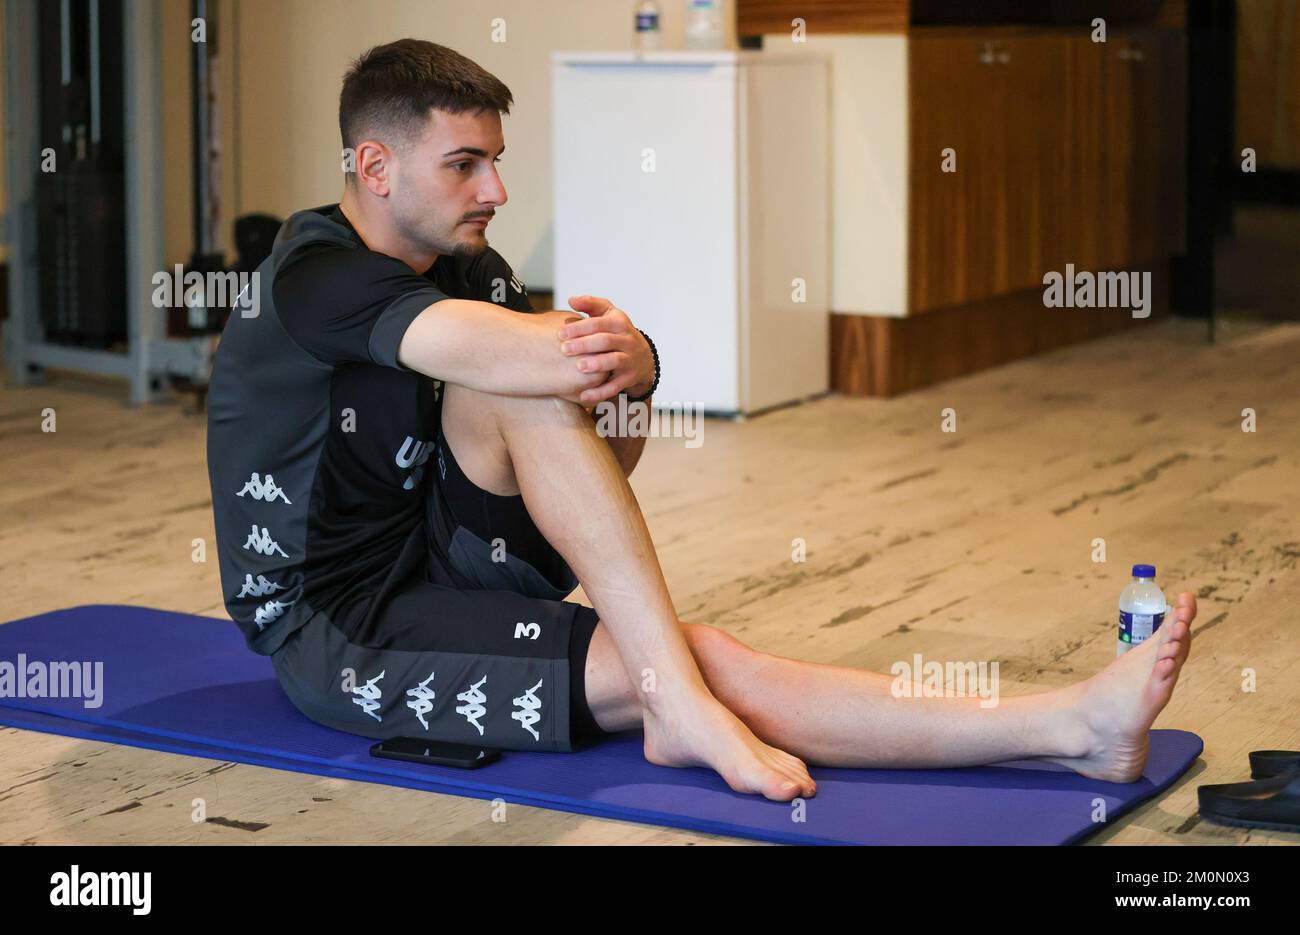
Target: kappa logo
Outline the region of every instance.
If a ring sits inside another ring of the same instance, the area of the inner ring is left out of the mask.
[[[354,703],[360,706],[364,712],[378,721],[382,721],[382,716],[375,713],[381,707],[382,691],[376,683],[386,675],[386,669],[378,675],[368,680],[365,684],[352,688],[352,694],[359,696],[351,699]]]
[[[254,619],[259,631],[264,630],[266,624],[274,621],[280,618],[288,607],[295,602],[283,602],[272,600],[257,608]]]
[[[237,598],[241,598],[249,596],[260,597],[272,594],[279,590],[285,590],[284,586],[269,580],[264,576],[259,574],[255,583],[251,573],[246,573],[244,582]]]
[[[406,694],[415,700],[405,702],[407,706],[415,712],[417,718],[427,732],[429,726],[424,716],[434,708],[432,703],[436,696],[434,690],[429,687],[429,683],[434,679],[435,673],[431,672],[428,677],[414,688],[407,690]]]
[[[536,740],[540,741],[540,734],[532,727],[542,718],[538,712],[542,703],[535,693],[544,682],[540,678],[536,685],[526,691],[524,695],[514,698],[512,703],[521,709],[511,713],[511,718],[520,722],[522,727],[530,733]]]
[[[465,691],[457,694],[456,699],[465,703],[455,708],[456,713],[465,717],[468,722],[476,728],[481,737],[484,733],[484,729],[478,719],[486,714],[486,709],[484,705],[487,699],[486,695],[480,690],[487,680],[487,676],[485,676]]]
[[[413,468],[404,481],[403,488],[407,490],[413,490],[420,482],[423,475],[425,462],[428,460],[433,443],[426,441],[419,441],[407,435],[401,448],[395,457],[395,461],[398,467],[403,470]]]
[[[286,504],[292,503],[284,492],[275,482],[272,475],[268,473],[264,482],[257,473],[253,472],[250,478],[236,496],[243,498],[247,492],[253,499],[271,502],[279,498]]]
[[[242,548],[264,555],[278,554],[287,559],[287,555],[275,540],[271,537],[267,528],[263,526],[260,532],[256,524],[251,524],[251,533]]]

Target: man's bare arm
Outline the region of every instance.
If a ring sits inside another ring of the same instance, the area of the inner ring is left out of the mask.
[[[574,359],[561,353],[558,331],[567,322],[583,318],[577,312],[557,310],[524,314],[489,302],[460,299],[444,299],[429,306],[407,327],[398,351],[398,361],[414,371],[475,390],[514,396],[538,396],[553,395],[574,400],[582,390],[601,385],[605,379],[604,373],[583,373],[576,368]]]

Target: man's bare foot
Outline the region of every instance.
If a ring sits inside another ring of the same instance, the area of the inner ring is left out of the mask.
[[[1068,746],[1081,752],[1079,756],[1047,759],[1068,766],[1086,777],[1115,782],[1135,782],[1141,775],[1147,758],[1150,726],[1170,699],[1182,667],[1188,656],[1191,644],[1191,623],[1197,611],[1195,596],[1190,592],[1181,592],[1176,607],[1153,637],[1119,658],[1091,678],[1066,691],[1072,695],[1065,710]]]
[[[799,796],[815,796],[816,786],[802,760],[760,741],[740,719],[705,690],[691,699],[679,699],[677,704],[657,704],[654,711],[647,707],[643,710],[644,750],[647,760],[658,765],[678,767],[703,766],[713,769],[735,792],[760,794],[774,801],[788,801]]]

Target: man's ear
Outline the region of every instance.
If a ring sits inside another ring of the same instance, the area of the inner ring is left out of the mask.
[[[377,196],[386,197],[390,191],[390,172],[393,154],[387,147],[375,140],[364,140],[356,147],[356,178],[358,183]]]

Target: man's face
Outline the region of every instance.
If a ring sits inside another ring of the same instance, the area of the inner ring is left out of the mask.
[[[495,165],[504,149],[500,113],[491,110],[455,115],[434,109],[421,137],[396,152],[390,191],[394,223],[401,235],[425,249],[443,255],[477,255],[487,248],[486,226],[496,209],[507,202],[507,194]]]

